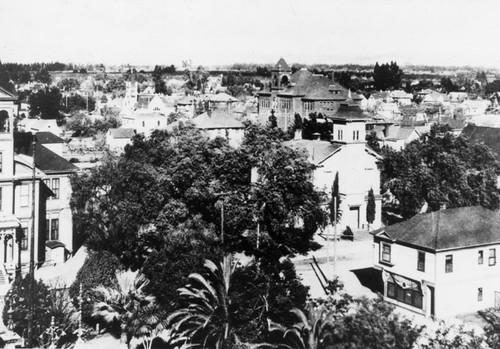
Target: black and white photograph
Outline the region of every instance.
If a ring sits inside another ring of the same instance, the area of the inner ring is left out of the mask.
[[[53,0],[0,0],[0,344],[0,348],[91,349],[500,349],[500,213],[500,2],[493,0]]]

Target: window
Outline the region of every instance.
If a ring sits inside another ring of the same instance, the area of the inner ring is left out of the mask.
[[[381,257],[381,261],[383,262],[390,263],[391,261],[391,245],[384,243],[382,243],[381,248],[382,246]]]
[[[478,302],[481,302],[483,299],[483,288],[481,287],[479,288],[478,289],[477,298]]]
[[[3,210],[3,200],[2,200],[3,198],[2,187],[0,187],[0,211]]]
[[[24,227],[23,226],[22,231],[23,235],[21,239],[21,247],[20,245],[21,250],[27,250],[28,248],[28,228]]]
[[[0,173],[3,172],[3,154],[4,153],[0,152]]]
[[[58,240],[59,238],[59,220],[57,219],[51,219],[51,240]]]
[[[145,127],[145,121],[142,121],[142,127]]]
[[[59,178],[56,178],[52,179],[52,190],[55,196],[54,195],[54,199],[59,199],[60,187],[60,180]]]
[[[418,252],[418,257],[417,270],[420,271],[425,271],[425,252]]]
[[[490,249],[489,252],[489,266],[494,266],[496,263],[496,249]]]
[[[29,206],[29,184],[22,184],[20,187],[20,205],[21,207],[25,207]]]
[[[479,251],[478,252],[478,264],[483,264],[483,251],[481,250]]]
[[[395,276],[389,275],[387,282],[387,297],[420,309],[421,309],[423,304],[422,299],[423,299],[420,287],[417,283],[409,279],[407,279],[396,281]],[[403,281],[403,284],[400,282]]]
[[[359,140],[359,131],[356,131],[356,139]]]
[[[353,140],[356,140],[356,131],[353,131]]]
[[[445,260],[445,271],[446,273],[450,273],[453,272],[453,256],[451,255],[446,255]]]

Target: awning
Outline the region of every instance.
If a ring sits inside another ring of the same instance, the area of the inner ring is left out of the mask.
[[[384,281],[386,281],[394,283],[404,289],[408,289],[415,290],[421,292],[421,283],[417,281],[407,278],[403,276],[392,273],[385,271],[383,273],[383,277]]]

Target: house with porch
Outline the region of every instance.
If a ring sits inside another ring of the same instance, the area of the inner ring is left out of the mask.
[[[373,258],[374,268],[382,272],[384,299],[401,307],[429,317],[444,318],[488,308],[500,306],[500,264],[497,260],[497,251],[500,251],[500,215],[483,207],[476,206],[447,209],[425,214],[418,214],[407,221],[392,225],[373,232],[374,240]]]

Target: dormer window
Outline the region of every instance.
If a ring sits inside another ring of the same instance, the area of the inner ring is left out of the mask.
[[[380,261],[383,262],[387,263],[391,263],[391,245],[387,243],[382,242],[381,244],[381,248]]]

